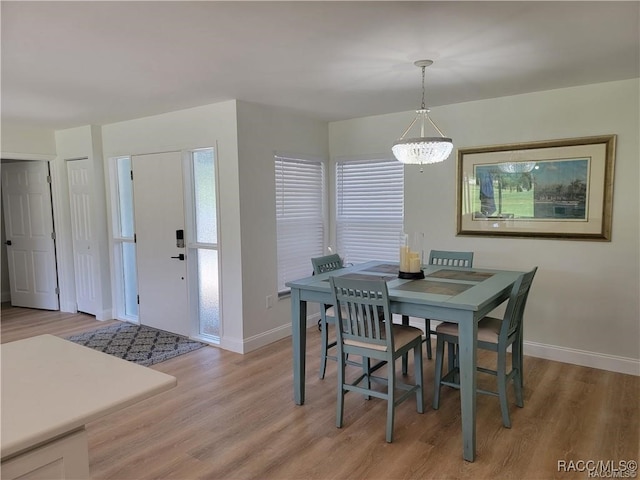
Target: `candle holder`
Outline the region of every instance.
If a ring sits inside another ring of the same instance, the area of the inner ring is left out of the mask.
[[[411,236],[405,233],[401,235],[400,248],[400,261],[398,277],[404,279],[421,279],[426,278],[422,270],[423,258],[424,233],[415,233]]]
[[[425,277],[424,271],[420,270],[419,272],[405,272],[399,271],[398,276],[398,278],[403,279],[424,279]]]

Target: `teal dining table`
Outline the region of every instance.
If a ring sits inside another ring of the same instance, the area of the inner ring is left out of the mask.
[[[507,300],[513,285],[523,272],[477,268],[460,268],[445,266],[424,266],[425,279],[398,279],[398,264],[381,261],[371,261],[338,270],[285,283],[291,290],[294,400],[296,404],[303,405],[305,400],[305,368],[307,309],[307,302],[332,304],[332,296],[328,279],[332,276],[346,276],[363,279],[385,279],[388,287],[392,313],[403,316],[403,323],[407,322],[409,316],[457,323],[459,327],[459,350],[462,431],[463,435],[463,459],[472,462],[476,458],[476,402],[477,328],[479,320]]]

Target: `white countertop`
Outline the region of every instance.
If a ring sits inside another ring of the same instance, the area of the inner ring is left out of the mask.
[[[174,387],[178,383],[175,377],[99,352],[52,335],[43,335],[0,345],[1,373],[0,434],[2,459],[28,449],[74,430],[93,420]]]

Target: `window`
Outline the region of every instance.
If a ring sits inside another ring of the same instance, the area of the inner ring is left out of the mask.
[[[337,249],[347,263],[360,263],[373,260],[399,261],[400,236],[403,230],[404,178],[403,164],[395,160],[385,159],[338,161],[336,165],[336,223]]]
[[[325,196],[324,181],[324,163],[319,160],[280,157],[276,155],[275,163],[277,242],[278,293],[289,292],[286,282],[308,276],[312,273],[311,258],[323,255],[324,250],[325,228],[324,201]]]

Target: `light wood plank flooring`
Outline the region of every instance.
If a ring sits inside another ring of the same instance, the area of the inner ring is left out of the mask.
[[[587,478],[587,472],[558,472],[558,460],[639,460],[640,377],[630,376],[534,358],[525,357],[525,408],[517,408],[510,399],[513,429],[503,429],[497,397],[478,396],[477,461],[470,463],[463,461],[458,391],[444,388],[440,411],[430,409],[434,361],[425,360],[426,413],[417,415],[412,398],[397,407],[394,443],[385,443],[385,402],[377,399],[366,401],[354,394],[347,395],[344,428],[335,428],[336,363],[330,362],[325,380],[317,379],[320,333],[314,327],[308,330],[306,405],[295,406],[292,391],[292,350],[289,338],[242,356],[209,346],[150,367],[178,377],[177,388],[88,424],[90,470],[94,480],[193,479],[495,479],[560,479]],[[14,308],[3,303],[1,325],[2,343],[45,333],[66,336],[114,323],[96,321],[92,316]],[[480,362],[489,364],[491,356],[482,352]]]

